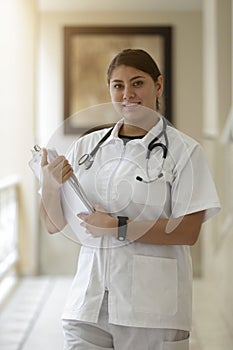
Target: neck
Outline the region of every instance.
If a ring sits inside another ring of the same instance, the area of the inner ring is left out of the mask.
[[[138,123],[134,122],[136,121],[132,122],[128,121],[125,119],[123,124],[119,132],[120,135],[125,136],[142,136],[146,135],[148,131],[158,123],[159,119],[159,117],[151,119],[147,118],[142,122]]]
[[[124,123],[119,131],[119,134],[123,136],[142,136],[146,135],[147,131],[139,127],[133,125],[127,124]]]

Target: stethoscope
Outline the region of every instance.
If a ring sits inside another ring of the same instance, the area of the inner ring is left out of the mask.
[[[163,127],[160,133],[148,144],[146,158],[146,172],[147,178],[150,180],[145,180],[141,177],[137,175],[136,180],[141,181],[139,182],[149,183],[153,182],[158,179],[163,177],[164,162],[165,162],[167,156],[169,143],[168,141],[167,132],[167,122],[165,118],[162,118],[163,123]],[[151,179],[149,175],[148,164],[152,150],[156,148],[158,147],[162,148],[163,153],[162,154],[162,162],[160,170],[158,174],[155,178]],[[97,144],[94,148],[89,154],[85,154],[81,156],[78,162],[78,165],[84,165],[86,170],[90,169],[93,164],[95,156],[100,147],[110,135],[113,129],[112,127]],[[163,135],[166,143],[158,142],[159,140]]]

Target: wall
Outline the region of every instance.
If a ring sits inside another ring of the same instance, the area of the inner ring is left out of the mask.
[[[233,176],[229,174],[229,169],[230,163],[233,170],[233,147],[232,143],[227,145],[222,144],[222,132],[233,101],[233,93],[232,64],[233,60],[232,47],[232,13],[233,9],[231,0],[206,0],[203,10],[204,32],[203,31],[204,39],[204,57],[203,61],[204,65],[203,73],[204,87],[204,99],[203,142],[214,176],[222,206],[221,213],[214,219],[206,224],[202,237],[203,263],[203,273],[206,283],[211,285],[216,301],[215,305],[221,312],[230,327],[233,322],[233,305],[232,298],[233,292],[232,271],[233,257],[232,253],[233,247],[233,227],[232,223],[226,227],[227,209],[227,203],[233,200],[232,197],[228,199],[229,194],[233,185]]]
[[[202,69],[202,55],[201,48],[202,32],[201,13],[197,12],[191,13],[192,12],[130,13],[87,13],[41,13],[40,18],[40,63],[38,105],[39,109],[38,122],[39,120],[38,131],[39,138],[43,142],[47,142],[49,138],[54,132],[54,128],[58,127],[62,121],[63,105],[63,92],[62,88],[63,76],[63,34],[62,30],[64,25],[161,25],[172,25],[174,29],[173,65],[174,75],[174,84],[173,88],[174,100],[174,112],[176,125],[184,131],[191,132],[193,136],[199,139],[201,138],[200,127],[198,127],[202,119],[202,83],[201,79]]]
[[[38,79],[38,94],[37,139],[40,144],[46,145],[55,134],[59,134],[62,129],[61,125],[63,118],[63,26],[68,25],[173,25],[173,85],[174,107],[174,122],[177,127],[197,139],[201,141],[202,106],[202,25],[200,12],[163,12],[145,13],[141,12],[129,13],[124,12],[96,13],[40,13],[40,33]],[[75,263],[70,249],[75,250],[72,244],[59,237],[49,237],[42,227],[41,236],[41,272],[48,273],[70,272]],[[60,136],[64,144],[69,144],[73,138]],[[63,260],[59,259],[59,252],[63,254]],[[199,247],[195,253],[199,253]],[[62,245],[66,244],[66,249]]]
[[[34,142],[35,100],[35,69],[36,47],[36,38],[37,34],[36,29],[37,22],[36,7],[36,1],[32,0],[9,0],[0,2],[0,11],[1,15],[0,28],[0,50],[1,54],[0,75],[0,113],[1,117],[0,140],[0,149],[1,167],[0,180],[4,179],[15,174],[19,179],[19,200],[20,204],[19,221],[20,228],[19,237],[20,241],[19,248],[20,256],[19,267],[21,272],[26,273],[32,273],[36,271],[37,267],[37,220],[35,215],[34,180],[28,167],[28,163],[30,156],[30,149]]]

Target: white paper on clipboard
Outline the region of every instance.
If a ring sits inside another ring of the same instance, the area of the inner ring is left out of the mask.
[[[77,216],[78,213],[90,213],[94,211],[93,207],[86,196],[78,180],[74,174],[61,186],[61,202],[64,215],[67,222],[70,226],[79,242],[82,243],[87,240],[89,235],[84,230],[80,225],[80,220]],[[42,152],[40,146],[35,146],[33,151],[33,157],[29,163],[30,168],[32,169],[36,177],[41,181],[41,160]],[[58,156],[57,152],[55,150],[47,149],[48,155],[48,162],[51,162],[54,158]]]

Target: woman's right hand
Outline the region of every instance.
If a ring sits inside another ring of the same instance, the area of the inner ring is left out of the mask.
[[[42,152],[41,164],[43,176],[43,184],[55,188],[60,188],[63,183],[68,180],[73,173],[73,170],[67,159],[63,156],[59,156],[49,163],[47,159],[48,153],[45,147],[44,149],[43,147]]]

